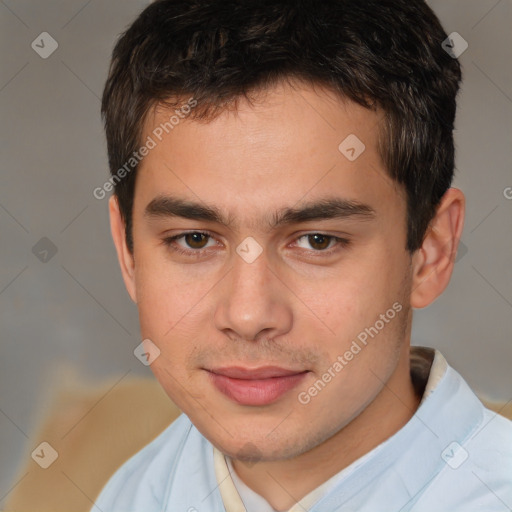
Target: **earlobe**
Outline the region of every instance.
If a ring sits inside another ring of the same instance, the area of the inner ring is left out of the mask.
[[[463,230],[465,207],[465,199],[463,193],[458,189],[450,188],[443,197],[439,205],[435,216],[432,220],[421,247],[413,256],[413,270],[411,296],[411,307],[416,308],[422,308],[427,306],[440,296],[449,283],[453,269],[459,241]]]
[[[109,208],[111,232],[113,240],[116,250],[124,282],[127,290],[132,300],[137,304],[136,292],[134,259],[126,244],[125,229],[125,225],[118,204],[117,198],[114,194],[109,200]]]

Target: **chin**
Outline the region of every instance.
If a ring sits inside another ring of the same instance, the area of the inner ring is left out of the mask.
[[[308,446],[304,439],[303,434],[298,433],[294,436],[292,433],[283,431],[278,435],[274,433],[269,436],[270,429],[265,429],[260,431],[236,429],[238,434],[232,437],[224,431],[220,432],[201,432],[205,437],[224,454],[232,458],[248,464],[253,464],[258,462],[284,460],[296,457],[308,450]]]

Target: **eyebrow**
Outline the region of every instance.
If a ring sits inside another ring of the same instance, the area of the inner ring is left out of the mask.
[[[270,220],[267,224],[270,229],[274,229],[280,226],[320,220],[336,219],[373,220],[376,216],[376,212],[371,206],[356,201],[335,197],[330,197],[303,204],[299,207],[285,207],[272,213]],[[177,217],[220,224],[229,228],[236,228],[233,217],[226,218],[218,208],[192,201],[170,196],[157,196],[145,208],[144,216],[148,218]]]

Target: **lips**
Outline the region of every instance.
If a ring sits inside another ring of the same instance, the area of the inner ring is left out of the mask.
[[[274,366],[270,366],[255,368],[233,367],[224,367],[207,370],[209,377],[217,390],[233,401],[242,405],[259,406],[268,405],[275,402],[285,394],[299,384],[307,375],[308,371],[287,369]]]
[[[220,375],[235,379],[254,380],[282,377],[299,374],[301,371],[286,369],[274,366],[266,366],[268,367],[263,367],[251,369],[240,367],[229,367],[214,369],[210,372]]]

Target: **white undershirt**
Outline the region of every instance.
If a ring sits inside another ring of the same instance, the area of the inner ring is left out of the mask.
[[[228,469],[234,484],[245,506],[247,512],[278,512],[261,496],[246,485],[238,476],[232,465],[231,458],[225,457]]]

